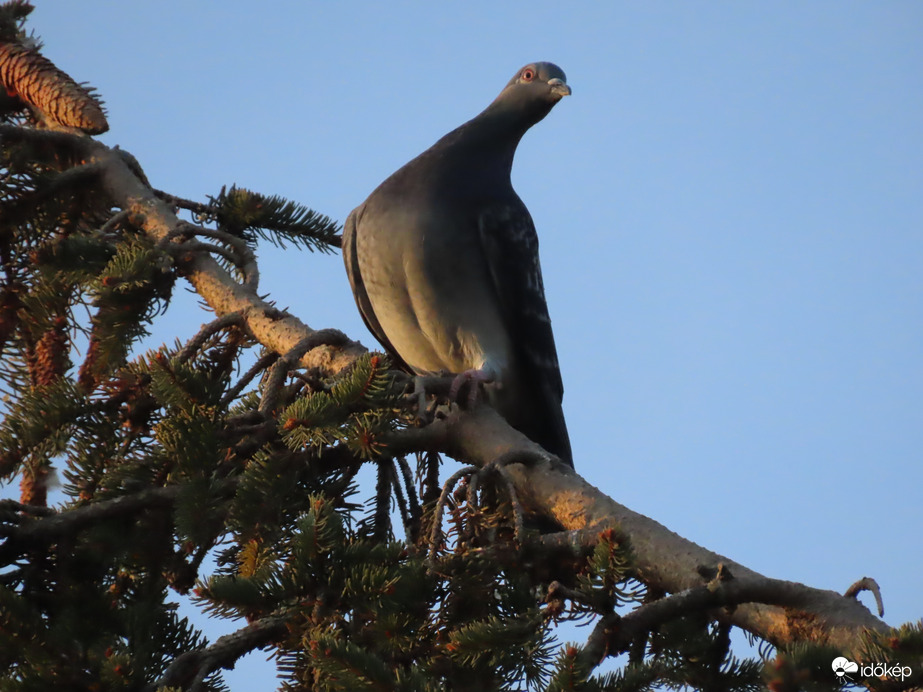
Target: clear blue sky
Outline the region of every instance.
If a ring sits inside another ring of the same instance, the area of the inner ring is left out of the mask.
[[[30,26],[46,41],[46,54],[70,74],[99,88],[109,107],[111,131],[101,139],[135,153],[155,187],[198,199],[231,182],[298,200],[341,221],[388,174],[485,106],[523,63],[549,59],[564,68],[574,92],[522,140],[513,181],[538,227],[546,287],[566,389],[565,405],[578,472],[621,503],[655,518],[682,535],[771,576],[841,591],[866,574],[880,581],[889,623],[921,618],[919,537],[923,515],[923,5],[917,2],[470,2],[460,3],[360,2],[38,2]],[[266,248],[261,250],[262,289],[313,327],[336,327],[374,347],[356,312],[340,258]],[[191,298],[178,300],[157,340],[190,335],[206,317]]]

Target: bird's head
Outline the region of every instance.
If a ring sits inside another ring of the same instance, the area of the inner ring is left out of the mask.
[[[508,83],[492,105],[520,113],[527,117],[530,126],[542,119],[561,98],[572,93],[571,87],[566,83],[566,76],[561,68],[551,62],[535,62],[522,67]]]
[[[561,68],[551,62],[536,62],[525,66],[519,70],[510,81],[504,91],[510,91],[522,95],[526,98],[549,101],[554,104],[563,97],[572,93],[571,87],[566,84],[566,76]]]

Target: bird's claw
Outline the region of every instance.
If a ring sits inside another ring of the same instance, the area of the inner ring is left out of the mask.
[[[474,406],[477,402],[480,384],[486,384],[491,383],[495,380],[493,374],[484,369],[469,369],[457,375],[452,382],[449,393],[449,397],[450,401],[457,401],[461,390],[467,383],[469,386],[468,399],[467,403],[469,408]]]
[[[432,421],[433,417],[433,412],[427,404],[427,394],[424,376],[416,376],[412,378],[413,390],[406,395],[409,400],[415,402],[416,414],[417,421],[421,424],[424,425]]]

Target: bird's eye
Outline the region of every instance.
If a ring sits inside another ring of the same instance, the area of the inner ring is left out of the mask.
[[[535,71],[531,68],[527,68],[523,70],[521,75],[521,79],[526,82],[531,82],[535,76]]]

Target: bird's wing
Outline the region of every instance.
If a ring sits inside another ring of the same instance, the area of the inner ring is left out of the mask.
[[[528,210],[514,193],[515,198],[508,203],[490,206],[479,214],[478,225],[481,243],[506,327],[515,347],[519,368],[532,389],[529,395],[539,398],[539,404],[534,420],[526,434],[572,465],[570,446],[562,409],[563,385],[550,318],[546,302],[539,257],[537,233]]]
[[[395,365],[409,372],[413,371],[400,356],[387,337],[372,307],[362,276],[359,265],[357,247],[358,238],[357,225],[360,219],[365,205],[361,205],[350,213],[344,225],[342,240],[342,250],[350,284],[362,318],[365,324],[372,334],[384,347]]]
[[[481,242],[495,290],[507,328],[517,346],[525,356],[530,368],[548,382],[559,401],[563,396],[563,387],[552,329],[545,296],[539,258],[537,234],[529,211],[520,203],[490,207],[480,214],[478,224]]]

